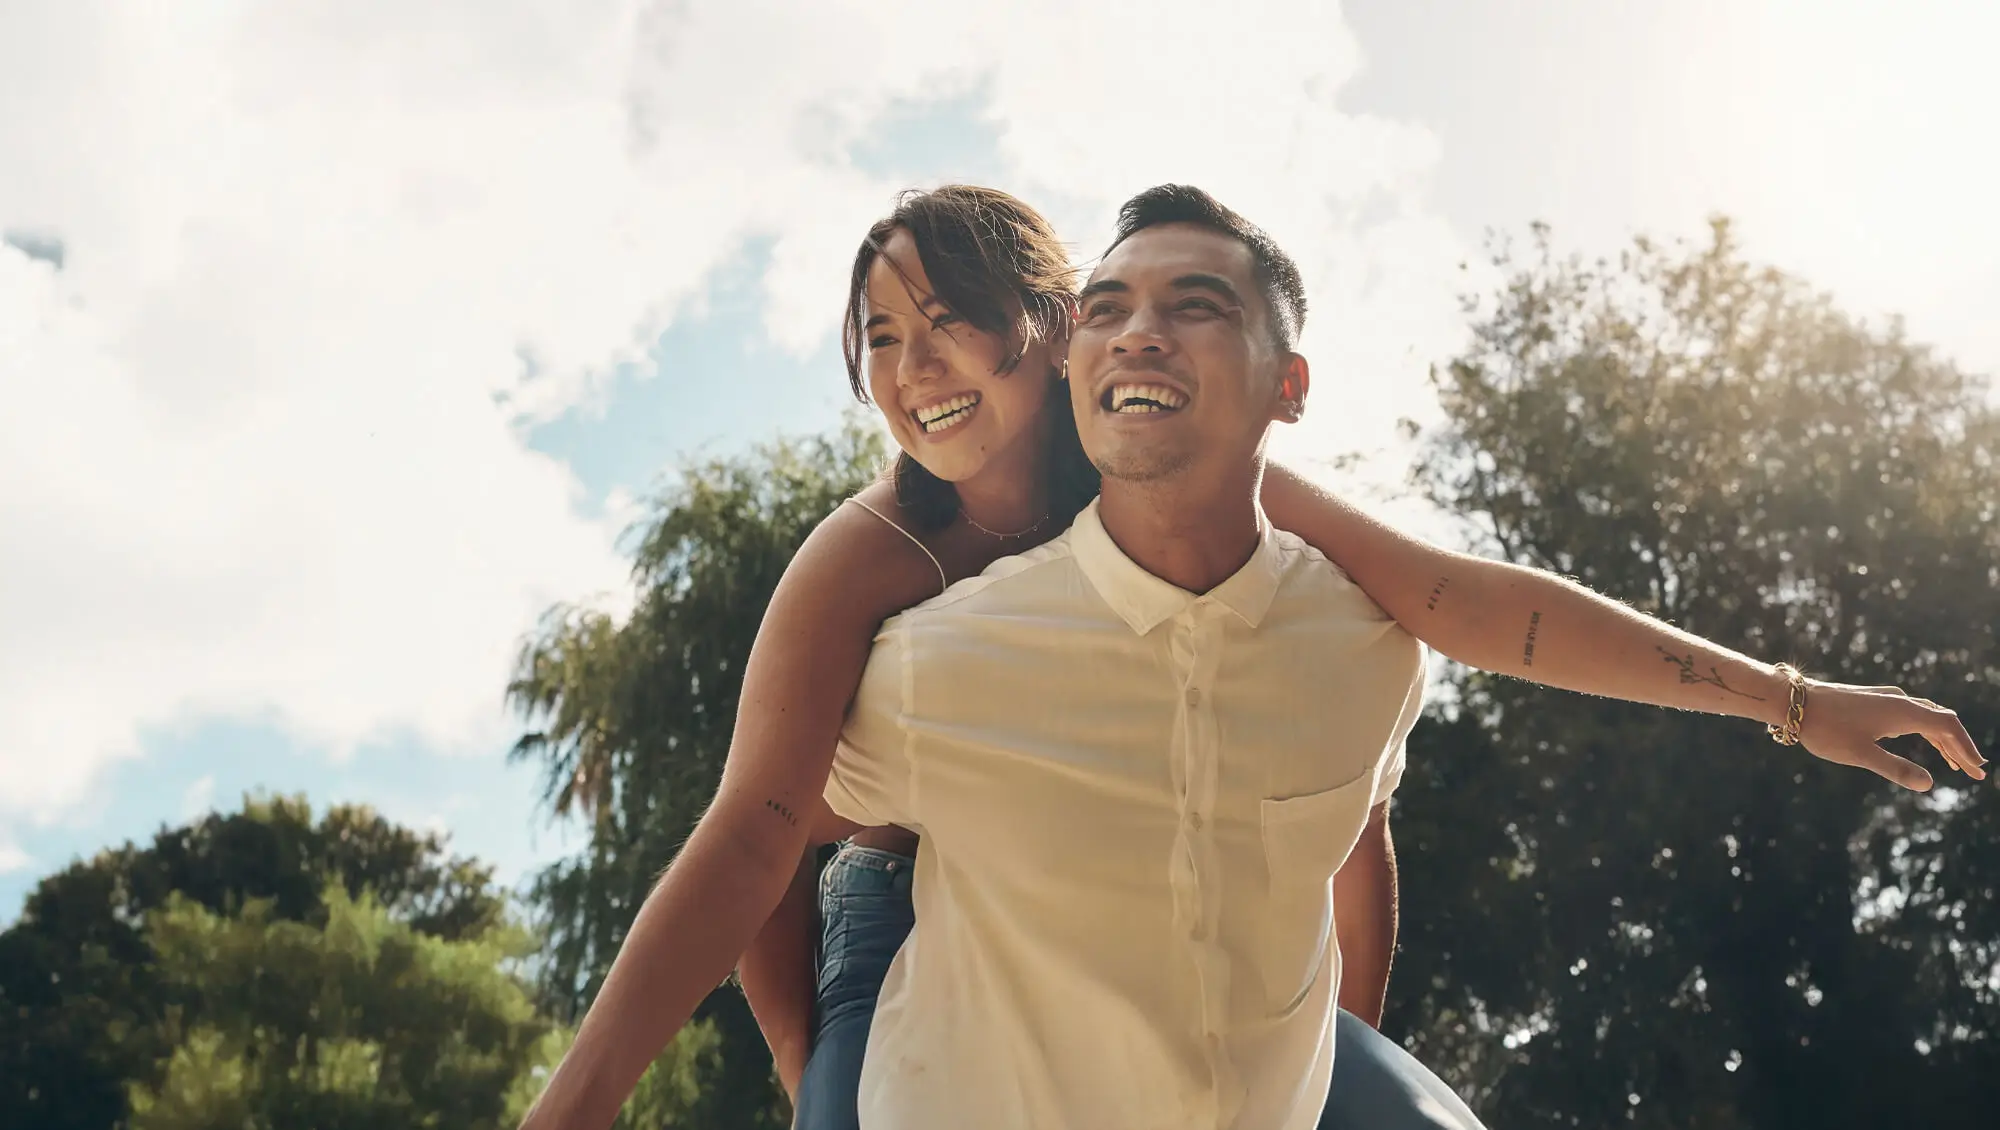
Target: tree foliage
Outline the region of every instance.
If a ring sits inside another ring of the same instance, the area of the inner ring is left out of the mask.
[[[537,1013],[529,987],[511,968],[532,949],[525,933],[495,924],[448,941],[396,917],[366,892],[356,900],[337,881],[327,888],[313,922],[280,918],[272,900],[251,900],[234,914],[218,914],[177,893],[149,918],[146,933],[155,957],[154,972],[168,1002],[161,1030],[173,1048],[159,1081],[130,1085],[133,1130],[188,1130],[224,1126],[250,1130],[499,1127],[506,1119],[514,1082],[534,1066],[552,1024]]]
[[[1990,847],[2000,814],[1990,791],[1939,772],[1940,790],[1921,797],[1774,745],[1754,725],[1608,703],[1475,674],[1464,679],[1460,713],[1419,728],[1397,825],[1408,902],[1390,1021],[1416,1031],[1419,1051],[1479,1098],[1496,1123],[1729,1127],[1971,1125],[2000,1098],[2000,914],[1993,908],[2000,858]],[[2000,739],[1999,423],[1984,385],[1906,338],[1899,323],[1871,329],[1796,280],[1746,263],[1720,220],[1703,246],[1637,244],[1615,261],[1588,264],[1552,255],[1542,230],[1525,262],[1500,254],[1505,286],[1473,306],[1475,344],[1437,376],[1447,420],[1419,474],[1435,501],[1470,520],[1486,547],[1510,560],[1550,568],[1711,639],[1839,681],[1897,685],[1956,707],[1986,749]]]
[[[852,420],[833,436],[775,443],[745,457],[713,460],[686,469],[635,530],[636,607],[624,621],[598,610],[568,605],[552,608],[523,649],[507,694],[530,727],[513,752],[544,767],[544,798],[553,813],[577,813],[589,822],[589,844],[580,856],[550,868],[536,880],[533,896],[550,940],[544,958],[552,1004],[565,1016],[576,1017],[594,995],[639,907],[713,795],[730,740],[744,664],[770,594],[799,545],[822,517],[876,474],[886,458],[879,432]],[[782,1125],[782,1100],[771,1082],[768,1056],[736,989],[713,994],[698,1015],[714,1018],[719,1040],[717,1075],[700,1116],[717,1126]]]
[[[20,918],[0,936],[0,1109],[41,1130],[99,1130],[126,1124],[128,1083],[154,1084],[176,1043],[165,1025],[173,1000],[147,930],[173,900],[224,917],[256,902],[269,919],[323,929],[332,910],[324,897],[330,880],[351,899],[371,890],[381,910],[418,935],[448,941],[480,937],[500,924],[505,908],[484,866],[446,855],[442,840],[391,824],[365,808],[333,807],[317,821],[303,799],[250,801],[241,812],[211,815],[183,827],[164,829],[145,847],[127,844],[44,879],[30,896]]]
[[[710,1094],[723,1069],[721,1038],[715,1020],[701,1020],[687,1025],[644,1073],[613,1123],[613,1130],[661,1130],[666,1127],[705,1130],[721,1125],[710,1117],[716,1105]],[[507,1127],[515,1127],[545,1086],[547,1078],[575,1037],[573,1030],[563,1029],[551,1034],[535,1071],[518,1078],[510,1103]]]

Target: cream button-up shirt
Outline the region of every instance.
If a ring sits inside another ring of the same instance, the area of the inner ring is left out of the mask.
[[[864,824],[902,824],[922,834],[914,879],[916,925],[888,971],[869,1040],[859,1094],[862,1130],[1311,1130],[1322,1110],[1332,1066],[1332,1019],[1340,973],[1330,880],[1358,839],[1371,807],[1394,789],[1423,691],[1423,650],[1320,553],[1266,523],[1250,561],[1218,588],[1198,597],[1147,573],[1116,548],[1091,505],[1060,539],[1001,562],[881,627],[825,794],[836,813]]]

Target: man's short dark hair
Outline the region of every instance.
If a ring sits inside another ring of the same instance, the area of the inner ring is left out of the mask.
[[[1144,228],[1181,222],[1209,229],[1241,241],[1251,252],[1257,278],[1269,308],[1274,339],[1281,350],[1292,351],[1302,330],[1306,311],[1306,297],[1297,265],[1266,232],[1225,206],[1203,190],[1189,185],[1168,184],[1152,187],[1127,200],[1119,210],[1115,236],[1107,253]]]

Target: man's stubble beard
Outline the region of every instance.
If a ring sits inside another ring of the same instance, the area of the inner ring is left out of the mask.
[[[1194,461],[1192,454],[1184,451],[1174,452],[1137,451],[1120,453],[1102,458],[1092,457],[1093,464],[1104,478],[1128,483],[1156,485],[1184,474],[1192,468]]]

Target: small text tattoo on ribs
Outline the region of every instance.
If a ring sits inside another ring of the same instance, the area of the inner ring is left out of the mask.
[[[1696,671],[1696,661],[1694,655],[1679,656],[1656,644],[1656,649],[1662,653],[1664,661],[1675,666],[1678,670],[1679,682],[1683,685],[1705,684],[1714,686],[1728,693],[1756,701],[1765,701],[1762,697],[1728,686],[1721,674],[1714,666],[1710,666],[1707,676]]]
[[[1534,611],[1531,615],[1524,646],[1523,662],[1525,667],[1532,667],[1541,616],[1540,611]]]
[[[1427,610],[1434,611],[1437,607],[1450,582],[1449,577],[1440,577],[1434,585],[1427,602]]]
[[[775,812],[785,819],[790,824],[796,826],[797,818],[790,808],[773,799],[767,799],[766,807]]]

